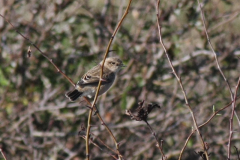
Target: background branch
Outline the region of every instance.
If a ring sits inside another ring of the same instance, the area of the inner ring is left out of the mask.
[[[204,28],[205,33],[207,38],[208,43],[211,49],[215,59],[217,67],[219,71],[222,76],[222,77],[226,83],[227,86],[231,97],[232,102],[234,99],[234,94],[229,84],[228,80],[224,74],[220,66],[218,59],[217,54],[213,48],[212,44],[210,40],[206,26],[205,20],[201,5],[199,1],[200,0],[197,0],[198,2],[199,7],[201,12],[201,16]],[[240,126],[240,121],[238,116],[236,112],[234,111],[235,116],[238,122],[239,128]],[[232,105],[232,110],[234,107],[232,103]]]
[[[194,126],[200,138],[202,147],[207,160],[209,159],[208,156],[207,148],[206,147],[204,141],[200,132],[198,126],[195,116],[196,115],[194,115],[187,98],[185,89],[184,89],[181,78],[178,76],[173,66],[170,57],[169,59],[169,55],[164,44],[162,40],[162,35],[161,31],[160,18],[159,8],[160,0],[158,0],[156,7],[157,15],[157,22],[159,34],[159,40],[164,50],[165,54],[167,58],[173,73],[175,76],[177,80],[178,81],[183,93],[186,105],[188,108],[192,117]]]

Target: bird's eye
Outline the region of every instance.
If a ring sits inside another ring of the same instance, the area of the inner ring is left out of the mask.
[[[86,75],[85,79],[88,80],[92,77],[88,75]]]

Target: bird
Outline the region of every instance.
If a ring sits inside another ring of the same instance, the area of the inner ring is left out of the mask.
[[[75,89],[71,91],[66,93],[65,95],[70,101],[74,101],[78,99],[80,97],[86,97],[90,98],[94,97],[99,83],[101,68],[102,70],[103,61],[102,61],[97,65],[95,66],[84,74],[80,80],[76,83],[75,88]],[[117,74],[124,65],[122,61],[119,58],[115,57],[107,57],[105,61],[103,69],[102,81],[99,92],[99,96],[103,94],[108,91],[111,87],[115,79]]]

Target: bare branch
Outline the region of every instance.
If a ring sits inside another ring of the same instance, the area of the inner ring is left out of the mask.
[[[239,77],[235,92],[234,97],[233,103],[232,106],[233,106],[231,114],[230,120],[229,124],[230,123],[229,130],[230,134],[229,132],[228,148],[228,159],[230,160],[231,154],[231,141],[233,133],[233,118],[236,106],[237,93],[240,83],[240,77]]]
[[[118,23],[116,28],[111,37],[106,50],[102,63],[102,69],[101,67],[100,77],[99,79],[102,79],[103,74],[103,70],[104,64],[109,52],[110,48],[110,47],[115,36],[121,25],[123,21],[127,15],[131,4],[132,0],[129,0],[129,2],[124,14],[123,15],[121,19]],[[90,133],[90,126],[91,120],[93,109],[90,109],[89,112],[88,119],[88,123],[86,137],[86,151],[87,159],[89,159],[89,136],[88,136]],[[99,82],[95,96],[91,106],[91,108],[94,108],[95,105],[97,100],[100,88],[102,81],[100,80]],[[116,147],[118,153],[119,159],[122,159],[122,156],[119,151],[119,144],[117,143],[115,138],[112,133],[108,127],[106,127],[113,139],[115,143],[115,147]],[[99,115],[98,117],[100,117]],[[103,124],[105,124],[104,122]]]
[[[144,121],[147,125],[153,136],[157,144],[156,146],[157,146],[160,151],[161,155],[162,153],[162,158],[163,160],[167,160],[167,158],[164,153],[162,147],[158,141],[156,134],[153,130],[151,126],[150,125],[147,120],[148,116],[148,115],[152,110],[153,109],[157,107],[158,108],[160,108],[160,106],[156,104],[151,104],[151,103],[146,106],[144,106],[144,100],[138,103],[138,108],[136,109],[137,113],[137,115],[134,115],[130,110],[126,110],[126,115],[130,116],[131,118],[132,119],[138,121]]]
[[[158,0],[156,7],[157,17],[157,21],[159,36],[159,40],[164,50],[166,56],[168,60],[168,61],[173,73],[175,76],[177,80],[178,81],[183,93],[186,105],[188,108],[192,117],[194,126],[197,131],[198,134],[201,140],[201,144],[203,148],[204,152],[205,156],[206,154],[206,159],[208,160],[208,155],[206,147],[204,141],[200,132],[198,126],[195,116],[193,113],[193,112],[189,104],[186,94],[186,92],[183,86],[181,79],[181,77],[177,75],[177,74],[174,68],[171,60],[169,56],[163,41],[162,42],[162,37],[160,21],[160,17],[159,8],[160,0]]]
[[[53,59],[49,58],[46,54],[42,52],[40,48],[33,42],[28,38],[22,34],[22,33],[17,30],[15,26],[2,15],[0,13],[0,15],[6,22],[10,24],[13,29],[27,41],[43,55],[41,56],[43,56],[54,66],[57,71],[58,72],[64,76],[75,88],[75,83],[64,73],[60,70],[58,66],[53,62]],[[28,56],[30,55],[29,53],[29,49],[28,52]]]
[[[231,96],[231,100],[233,101],[234,99],[234,95],[229,83],[228,80],[224,74],[220,66],[218,59],[217,54],[213,48],[212,44],[209,37],[205,21],[205,17],[203,12],[202,7],[199,1],[200,0],[197,0],[198,2],[199,7],[201,12],[201,16],[204,28],[204,29],[207,39],[208,42],[214,56],[216,63],[218,69],[226,84],[228,88],[229,92]],[[239,128],[240,126],[240,121],[238,116],[236,112],[234,111],[235,116],[238,122]],[[232,109],[234,108],[232,105]]]
[[[0,151],[4,159],[4,160],[8,160],[7,159],[5,155],[2,150],[2,148],[0,148]]]
[[[237,90],[239,86],[239,80],[236,87],[235,96],[229,84],[228,80],[224,74],[221,68],[218,60],[217,55],[214,49],[213,48],[212,44],[209,37],[205,21],[205,18],[202,7],[199,1],[200,0],[197,0],[201,13],[202,22],[203,22],[204,29],[208,42],[213,54],[214,54],[215,59],[217,66],[218,69],[224,80],[225,81],[231,96],[232,102],[233,100],[232,107],[232,113],[229,121],[230,125],[230,132],[228,144],[228,159],[230,159],[231,153],[230,154],[231,143],[231,139],[233,130],[232,128],[233,118],[234,113],[238,122],[239,128],[240,126],[240,121],[238,116],[236,112],[235,113],[236,98]]]

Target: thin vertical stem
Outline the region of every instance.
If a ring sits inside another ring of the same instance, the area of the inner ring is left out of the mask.
[[[239,77],[235,92],[234,97],[233,103],[232,106],[233,106],[230,119],[229,122],[230,124],[229,129],[229,133],[228,148],[228,153],[227,158],[228,156],[228,160],[230,160],[231,154],[231,141],[233,133],[233,121],[234,113],[236,106],[237,93],[240,83],[240,77]]]
[[[102,63],[100,75],[100,78],[97,89],[93,102],[91,106],[92,109],[89,110],[88,123],[87,127],[86,140],[86,150],[87,160],[89,160],[89,140],[91,119],[92,114],[94,106],[95,106],[98,96],[100,88],[102,81],[103,70],[104,64],[109,52],[110,47],[115,36],[121,25],[123,21],[127,15],[132,1],[133,0],[129,0],[128,6],[127,7],[121,19],[118,23],[117,26],[114,31],[111,37],[106,50]],[[118,150],[118,143],[116,143],[116,140],[114,136],[113,136],[114,138],[112,139],[114,139],[117,150]],[[122,157],[120,153],[119,152],[118,157],[119,159],[123,159],[120,157]]]
[[[156,134],[153,130],[151,126],[150,125],[147,120],[143,121],[146,123],[154,138],[157,144],[157,146],[160,151],[162,155],[162,159],[165,160],[167,160],[167,158],[164,153],[162,148],[157,139]]]
[[[159,8],[160,0],[158,0],[156,8],[157,14],[157,22],[159,34],[159,40],[164,50],[165,54],[167,58],[173,73],[175,76],[177,80],[178,81],[181,88],[182,92],[183,93],[186,105],[188,108],[190,112],[191,116],[192,117],[194,126],[200,138],[203,149],[205,155],[207,160],[209,159],[206,147],[203,139],[198,127],[196,119],[190,106],[186,95],[186,92],[183,86],[180,76],[178,76],[174,68],[171,60],[165,46],[163,41],[162,40],[162,35],[161,30],[160,19],[159,21],[160,17]]]
[[[203,12],[202,7],[199,1],[200,0],[197,0],[200,9],[202,21],[203,23],[204,29],[207,39],[209,45],[215,58],[215,59],[217,66],[218,69],[224,80],[225,81],[229,91],[231,98],[232,102],[233,100],[232,106],[232,110],[229,122],[229,128],[230,130],[228,144],[228,159],[230,159],[231,153],[230,148],[231,150],[231,140],[233,132],[233,116],[234,114],[238,122],[239,128],[240,126],[240,121],[238,116],[235,110],[236,102],[235,104],[236,98],[237,89],[236,88],[235,95],[233,92],[228,81],[223,72],[221,68],[218,60],[217,55],[214,49],[213,48],[212,44],[209,37],[205,21],[205,17]],[[238,88],[239,82],[238,80],[238,83],[236,87],[237,88]]]

